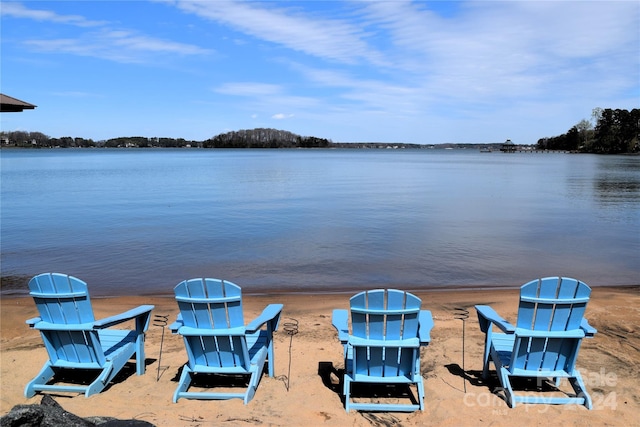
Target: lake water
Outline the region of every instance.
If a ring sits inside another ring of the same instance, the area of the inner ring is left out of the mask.
[[[640,157],[526,153],[481,153],[475,150],[223,150],[87,149],[83,150],[1,150],[1,275],[29,276],[51,271],[75,275],[89,283],[92,295],[170,294],[174,285],[189,277],[218,277],[238,283],[248,294],[273,291],[334,292],[387,286],[408,289],[467,287],[514,287],[538,277],[562,275],[576,277],[593,286],[640,284]]]

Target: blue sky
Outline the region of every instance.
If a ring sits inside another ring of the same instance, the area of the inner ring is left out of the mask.
[[[0,124],[3,131],[21,130],[42,132],[52,137],[75,136],[100,140],[122,136],[170,137],[203,140],[231,130],[270,127],[342,142],[472,143],[513,141],[522,144],[535,144],[540,137],[560,135],[582,119],[590,119],[592,108],[640,108],[640,1],[617,1],[368,1],[220,1],[216,0],[94,1],[1,1],[1,92],[37,105],[36,110],[2,114]]]

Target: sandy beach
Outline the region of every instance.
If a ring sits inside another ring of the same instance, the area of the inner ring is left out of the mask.
[[[640,407],[640,287],[607,288],[594,288],[586,316],[598,332],[594,339],[584,339],[577,363],[594,403],[593,411],[580,406],[530,405],[520,404],[512,410],[494,390],[499,384],[494,373],[487,382],[481,380],[483,340],[473,305],[489,304],[510,322],[515,321],[519,290],[447,291],[415,292],[423,300],[423,309],[431,310],[435,322],[431,344],[422,350],[421,368],[426,390],[426,410],[412,413],[345,413],[338,384],[343,363],[341,346],[330,320],[333,308],[348,308],[349,293],[325,295],[293,294],[244,296],[245,320],[250,321],[267,303],[284,303],[280,329],[275,335],[275,379],[264,375],[253,400],[246,407],[240,399],[221,401],[181,400],[175,404],[171,400],[177,383],[179,369],[187,360],[182,338],[165,329],[159,379],[157,374],[163,328],[151,325],[146,338],[147,372],[137,377],[133,363],[102,393],[86,398],[82,395],[52,395],[65,410],[83,417],[98,416],[143,420],[159,426],[263,425],[268,426],[401,426],[440,425],[447,426],[560,424],[564,426],[624,426],[639,425]],[[26,325],[24,320],[38,315],[32,299],[3,297],[1,301],[0,348],[1,378],[0,415],[7,414],[15,404],[39,404],[42,394],[27,400],[23,395],[24,386],[40,369],[47,357],[39,333]],[[169,315],[169,322],[175,320],[178,310],[174,299],[166,297],[119,297],[115,298],[92,298],[96,317],[102,318],[141,304],[155,304],[154,315]],[[455,307],[468,307],[470,317],[464,322],[455,318]],[[290,336],[283,326],[284,322],[297,324],[298,333]],[[463,362],[463,327],[465,337]]]

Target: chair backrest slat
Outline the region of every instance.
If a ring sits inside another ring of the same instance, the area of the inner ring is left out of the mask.
[[[352,297],[350,301],[352,322],[352,335],[359,337],[368,337],[367,324],[368,319],[367,314],[365,311],[368,305],[366,292],[362,292]]]
[[[390,310],[401,310],[405,308],[405,292],[397,292],[394,290],[387,291],[387,309],[391,311],[387,315],[385,337],[388,340],[395,340],[402,339],[404,328],[405,327],[404,322],[407,321],[410,316],[405,316],[401,313],[394,313]]]
[[[373,339],[383,339],[385,336],[385,314],[380,312],[385,309],[385,292],[375,292],[368,292],[368,308],[373,310],[368,313],[367,325],[368,327],[368,338]]]

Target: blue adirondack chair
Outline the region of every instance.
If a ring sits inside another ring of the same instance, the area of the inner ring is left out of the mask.
[[[584,283],[573,278],[555,277],[548,277],[528,282],[521,287],[519,308],[516,326],[512,325],[497,314],[490,306],[480,305],[476,306],[481,331],[486,334],[482,377],[487,378],[490,361],[494,364],[508,404],[512,407],[516,407],[516,402],[554,404],[581,404],[591,410],[592,402],[580,374],[575,365],[581,342],[584,337],[593,337],[597,331],[589,325],[583,316],[592,290]],[[514,393],[511,381],[512,377],[536,378],[539,384],[549,378],[553,378],[555,387],[559,387],[562,378],[568,379],[576,396],[562,396],[518,395]],[[493,324],[504,333],[494,333],[492,329]]]
[[[56,273],[45,273],[33,277],[29,283],[30,294],[34,299],[40,316],[26,321],[30,327],[40,331],[49,358],[38,375],[25,387],[25,397],[31,397],[40,391],[84,393],[86,397],[101,392],[114,378],[131,358],[136,355],[137,374],[142,375],[145,371],[144,337],[148,326],[153,305],[143,305],[123,313],[100,320],[95,321],[86,283],[72,276]],[[90,384],[77,385],[55,384],[54,376],[66,370],[84,370],[95,371],[97,375]],[[128,321],[135,321],[135,330],[106,329]]]
[[[410,293],[393,289],[378,289],[358,293],[350,299],[351,334],[348,327],[349,310],[337,309],[333,311],[332,323],[338,332],[338,337],[343,345],[345,361],[344,387],[345,407],[347,413],[351,410],[409,412],[424,408],[424,390],[423,379],[420,372],[420,348],[430,343],[430,332],[433,327],[433,319],[430,311],[420,309],[422,300]],[[353,402],[352,396],[352,383],[363,383],[383,385],[415,385],[418,393],[417,403],[414,396],[410,394],[411,404]]]
[[[231,282],[209,278],[197,278],[181,282],[174,289],[180,312],[177,320],[170,328],[172,332],[182,335],[188,356],[188,363],[184,365],[178,386],[173,397],[174,404],[180,398],[203,399],[222,399],[241,398],[246,405],[253,397],[257,389],[266,361],[270,378],[274,376],[274,361],[273,332],[277,330],[283,305],[279,304],[269,304],[263,311],[260,316],[245,326],[243,314],[241,288]],[[249,377],[248,385],[243,392],[188,392],[195,374],[214,374]]]

